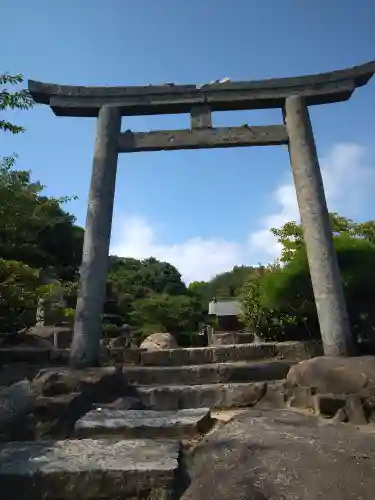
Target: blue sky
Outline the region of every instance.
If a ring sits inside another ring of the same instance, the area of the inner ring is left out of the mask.
[[[64,84],[97,85],[139,85],[169,81],[180,83],[204,83],[227,76],[234,80],[249,80],[323,72],[355,65],[375,59],[375,6],[372,0],[338,0],[309,2],[301,0],[265,0],[261,2],[247,0],[193,0],[186,2],[167,0],[66,0],[62,2],[43,0],[1,0],[2,30],[1,71],[24,74],[25,78]],[[142,258],[152,255],[176,264],[186,280],[205,279],[236,264],[266,262],[276,258],[279,250],[269,233],[268,228],[298,218],[286,147],[270,147],[145,153],[120,155],[111,246],[114,253]],[[311,114],[326,185],[329,208],[357,219],[375,219],[375,208],[372,195],[375,185],[375,80],[358,90],[349,102],[313,108]],[[23,136],[0,135],[0,156],[17,151],[19,158],[18,167],[32,170],[34,176],[47,186],[46,193],[57,196],[76,195],[80,198],[67,206],[83,226],[85,218],[95,130],[95,119],[57,118],[47,106],[40,106],[30,111],[12,114],[12,119],[28,128]],[[282,123],[280,110],[214,113],[213,125],[270,124]],[[123,118],[123,129],[137,130],[185,128],[189,126],[189,115]]]

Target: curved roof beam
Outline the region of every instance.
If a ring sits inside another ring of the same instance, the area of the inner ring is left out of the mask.
[[[28,80],[28,88],[36,102],[50,105],[56,115],[86,117],[97,116],[99,108],[104,105],[120,106],[123,115],[141,115],[186,113],[190,112],[192,107],[201,104],[206,104],[214,111],[272,108],[282,107],[286,98],[296,94],[304,96],[308,105],[318,105],[348,100],[355,89],[368,83],[375,71],[375,60],[362,65],[342,70],[306,76],[262,80],[246,82],[230,82],[199,85],[177,85],[169,84],[154,86],[94,87],[59,85]]]

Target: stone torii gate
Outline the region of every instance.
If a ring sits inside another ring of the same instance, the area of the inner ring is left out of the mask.
[[[97,117],[97,129],[77,304],[71,356],[72,365],[79,367],[94,365],[98,361],[102,323],[101,317],[105,295],[118,153],[149,151],[247,146],[288,145],[291,163],[325,354],[330,355],[349,355],[352,351],[351,333],[332,234],[323,185],[309,113],[308,106],[333,103],[348,100],[356,88],[365,85],[375,72],[375,61],[353,68],[321,74],[307,76],[247,82],[228,82],[203,85],[175,85],[119,87],[94,87],[68,86],[29,81],[28,88],[37,103],[48,104],[57,116]],[[223,128],[212,127],[211,112],[219,111],[261,109],[278,108],[283,110],[284,124],[264,126],[247,126]],[[170,130],[147,132],[121,132],[121,116],[191,113],[191,126],[189,130]]]

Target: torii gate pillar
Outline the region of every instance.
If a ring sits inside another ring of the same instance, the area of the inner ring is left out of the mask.
[[[324,348],[325,356],[350,355],[353,351],[353,345],[349,321],[333,239],[332,232],[321,173],[308,109],[303,98],[299,96],[293,96],[286,99],[284,110],[284,117],[289,139],[289,150],[294,181],[309,265],[311,278]]]
[[[104,106],[99,109],[97,124],[97,131],[89,196],[84,242],[74,329],[74,335],[71,350],[71,364],[75,366],[93,366],[99,362],[100,340],[102,333],[102,313],[105,300],[109,250],[117,168],[118,150],[118,138],[121,128],[121,113],[117,107]]]

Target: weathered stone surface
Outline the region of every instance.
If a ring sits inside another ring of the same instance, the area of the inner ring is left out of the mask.
[[[285,123],[289,139],[289,153],[304,239],[311,280],[324,350],[325,355],[333,356],[353,354],[353,345],[351,331],[336,252],[334,246],[332,230],[324,189],[322,177],[308,108],[305,97],[297,94],[286,98],[283,110]]]
[[[138,387],[137,390],[140,399],[145,407],[157,410],[171,410],[187,408],[200,408],[204,407],[225,409],[237,407],[243,407],[252,406],[259,402],[265,395],[267,390],[267,383],[238,383],[236,384],[209,384],[186,386],[179,385],[175,386],[171,385],[161,386],[148,386]]]
[[[348,419],[347,414],[345,408],[340,408],[334,416],[332,420],[332,423],[343,423],[348,421]]]
[[[367,424],[367,421],[361,400],[358,396],[352,395],[346,397],[345,405],[345,409],[348,420],[350,423],[358,425],[363,425]]]
[[[342,394],[357,394],[365,397],[369,397],[375,394],[375,357],[320,357],[305,361],[295,365],[291,368],[288,374],[286,383],[288,387],[301,386],[314,388],[315,392],[319,393]]]
[[[340,409],[345,408],[345,397],[340,395],[324,394],[316,394],[313,396],[314,408],[315,412],[319,415],[330,417],[334,417]]]
[[[0,366],[9,363],[24,363],[35,364],[50,363],[50,356],[52,349],[48,347],[19,347],[8,347],[0,348]]]
[[[121,499],[168,500],[174,487],[175,476],[178,469],[179,444],[171,441],[127,440],[96,440],[87,439],[80,440],[10,443],[0,448],[0,468],[1,500],[38,500],[42,498],[46,500],[106,500]]]
[[[216,333],[212,334],[212,345],[230,345],[250,343],[254,341],[254,333],[238,332],[226,332],[224,333]]]
[[[76,370],[68,368],[60,368],[48,369],[41,371],[32,383],[34,390],[39,394],[34,414],[37,421],[35,432],[35,437],[39,438],[43,437],[64,439],[69,436],[73,429],[75,421],[89,411],[94,403],[103,403],[112,401],[121,396],[133,396],[134,389],[128,387],[120,368],[107,367],[81,370]]]
[[[77,421],[75,425],[75,433],[77,437],[102,437],[115,435],[121,438],[163,438],[192,437],[205,432],[210,429],[211,421],[210,408],[191,408],[182,410],[170,411],[140,410],[117,410],[105,408],[93,410]]]
[[[235,418],[225,426],[206,437],[196,449],[188,463],[192,482],[190,486],[183,496],[181,500],[206,500],[213,497],[217,500],[242,499],[261,500],[319,500],[324,498],[332,500],[373,500],[375,485],[374,469],[375,465],[375,436],[358,432],[354,427],[341,424],[331,425],[317,418],[282,410],[259,411],[255,409]]]
[[[32,328],[18,332],[17,335],[4,334],[0,334],[0,344],[1,348],[19,348],[49,349],[53,347],[53,339],[46,336],[39,335],[37,330],[34,334],[35,327]]]
[[[230,362],[217,364],[197,365],[175,367],[173,366],[156,366],[152,367],[138,366],[127,366],[122,369],[129,383],[138,385],[175,384],[187,385],[202,384],[228,383],[275,380],[284,379],[294,362],[287,360],[272,360],[268,362]]]
[[[49,325],[37,325],[27,330],[26,335],[29,336],[38,337],[42,340],[46,341],[46,340],[57,348],[69,348],[72,340],[73,332],[73,328],[68,325],[63,326]],[[57,339],[55,344],[54,339]]]
[[[286,359],[290,359],[305,360],[314,357],[323,355],[323,347],[321,342],[313,341],[289,341],[285,342],[275,342],[276,357]]]
[[[190,113],[193,106],[207,103],[213,111],[282,107],[288,96],[298,94],[305,96],[308,105],[323,104],[349,99],[356,86],[365,85],[374,73],[374,61],[361,66],[322,74],[278,79],[272,79],[249,82],[231,82],[200,85],[164,85],[129,87],[89,87],[52,84],[29,80],[28,87],[36,102],[50,104],[55,114],[66,116],[97,116],[99,107],[106,105],[120,106],[124,115],[179,113]]]
[[[8,387],[16,383],[26,379],[31,380],[43,369],[47,366],[51,366],[47,363],[35,364],[26,362],[17,362],[13,363],[8,363],[0,367],[0,388]]]
[[[178,345],[174,337],[169,333],[163,332],[165,333],[159,332],[161,333],[155,333],[149,336],[141,343],[140,348],[148,351],[152,351],[164,349],[171,349],[178,348]]]
[[[30,414],[35,407],[36,403],[36,395],[29,381],[25,380],[17,383],[5,389],[0,392],[0,436],[2,439],[6,439],[8,433],[12,433],[14,428],[22,424],[23,420]]]
[[[88,394],[84,392],[76,392],[49,397],[41,396],[37,398],[36,406],[33,412],[36,422],[35,421],[34,439],[65,439],[69,437],[73,430],[75,421],[92,408],[92,394]]]
[[[103,408],[117,410],[139,410],[144,409],[144,405],[141,403],[140,399],[136,394],[136,389],[134,389],[134,396],[124,397],[117,398],[116,400],[109,403],[94,403],[93,407],[94,409]]]
[[[287,392],[287,396],[289,396],[289,406],[297,408],[313,408],[313,399],[312,392],[310,387],[294,387],[290,393]]]
[[[317,358],[302,362],[292,367],[288,373],[285,388],[290,400],[297,391],[309,390],[314,393],[319,400],[343,401],[348,421],[361,426],[368,420],[372,421],[375,410],[375,357],[368,357],[331,358],[327,357]],[[340,405],[333,405],[327,414],[331,416],[339,409]]]
[[[32,383],[35,391],[44,396],[53,396],[75,392],[80,392],[84,390],[93,390],[96,392],[107,393],[111,390],[113,395],[116,395],[120,389],[124,379],[120,370],[115,367],[106,367],[102,368],[91,368],[78,370],[70,368],[53,368],[42,370],[34,379]]]
[[[252,361],[275,358],[295,360],[300,361],[322,353],[322,348],[320,344],[311,342],[282,342],[278,343],[268,342],[250,343],[231,345],[218,345],[205,347],[170,349],[164,349],[152,352],[142,351],[139,352],[139,362],[144,365],[149,366],[172,366],[195,365],[211,363],[217,363],[229,361]]]

